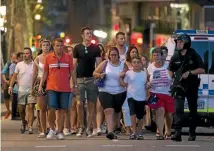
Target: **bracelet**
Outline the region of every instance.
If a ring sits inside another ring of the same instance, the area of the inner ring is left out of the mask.
[[[189,75],[192,75],[191,71],[189,69]]]
[[[10,89],[12,89],[12,87],[7,87]]]
[[[79,86],[75,85],[74,87],[77,88]]]

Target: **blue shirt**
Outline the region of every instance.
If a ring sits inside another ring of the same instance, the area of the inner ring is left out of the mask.
[[[16,65],[15,63],[12,63],[9,68],[9,74],[12,75],[14,74]],[[17,82],[14,86],[13,91],[13,93],[18,93],[18,87]]]

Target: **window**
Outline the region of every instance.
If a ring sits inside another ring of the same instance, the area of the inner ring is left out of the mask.
[[[208,74],[208,67],[210,60],[208,63],[208,53],[209,55],[208,41],[193,41],[191,47],[196,50],[196,51],[201,57],[204,63],[205,67],[205,73]]]
[[[210,74],[214,74],[214,41],[213,41],[209,43],[210,50],[209,63],[209,72]]]

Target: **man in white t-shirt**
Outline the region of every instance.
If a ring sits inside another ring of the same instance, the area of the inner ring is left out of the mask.
[[[34,107],[36,102],[35,98],[33,98],[31,94],[31,90],[33,83],[33,78],[32,73],[33,75],[33,69],[32,52],[30,48],[26,47],[24,50],[23,57],[24,55],[24,61],[19,62],[16,66],[15,71],[11,80],[10,85],[8,92],[10,94],[12,94],[12,88],[16,79],[19,87],[18,90],[18,104],[19,112],[22,122],[21,128],[20,131],[22,135],[26,130],[27,121],[28,123],[28,128],[29,134],[33,134],[33,129],[32,129],[34,118]],[[28,121],[25,120],[26,112],[25,114],[26,106],[27,104],[28,106],[28,117],[29,121]]]

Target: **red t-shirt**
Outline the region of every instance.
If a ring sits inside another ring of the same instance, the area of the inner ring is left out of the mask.
[[[70,71],[73,70],[73,61],[72,56],[64,52],[61,58],[58,58],[56,57],[54,51],[46,56],[44,68],[45,71],[48,71],[47,82],[46,90],[51,90],[59,92],[71,92],[70,83]]]

